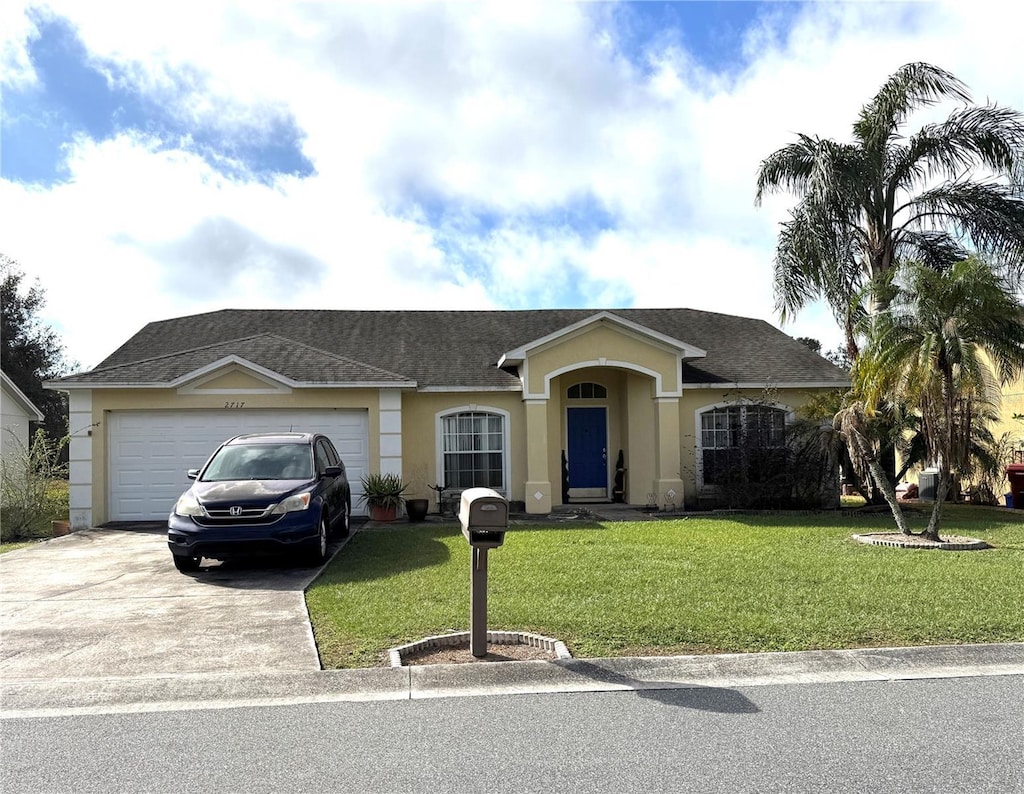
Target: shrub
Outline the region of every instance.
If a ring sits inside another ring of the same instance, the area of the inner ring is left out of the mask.
[[[67,466],[61,462],[61,453],[67,439],[55,443],[43,429],[38,429],[27,448],[10,430],[4,444],[12,447],[3,460],[0,472],[0,540],[6,542],[49,535],[51,520],[68,516]]]

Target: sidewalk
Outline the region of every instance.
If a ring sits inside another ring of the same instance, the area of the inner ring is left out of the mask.
[[[53,714],[212,708],[309,702],[388,700],[470,696],[714,687],[720,688],[841,681],[882,681],[991,675],[1024,675],[1024,643],[916,648],[637,658],[580,659],[321,671],[302,592],[318,573],[317,569],[220,567],[192,577],[179,574],[170,563],[162,530],[150,530],[92,529],[3,555],[0,582],[0,717],[21,717]]]
[[[1004,644],[667,657],[584,659],[318,671],[161,675],[83,679],[0,681],[0,717],[6,718],[281,705],[318,702],[363,701],[551,693],[745,687],[833,682],[872,682],[995,675],[1024,675],[1024,643]]]

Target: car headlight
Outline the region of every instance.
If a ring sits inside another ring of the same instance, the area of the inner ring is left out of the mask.
[[[205,510],[195,497],[189,492],[187,492],[180,497],[175,506],[174,511],[177,514],[183,516],[203,516],[207,515]]]
[[[308,492],[288,497],[274,507],[270,514],[277,515],[281,515],[289,512],[305,510],[308,508],[311,500],[311,493]]]

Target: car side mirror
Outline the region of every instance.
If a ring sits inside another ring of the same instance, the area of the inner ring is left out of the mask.
[[[200,469],[189,469],[186,473],[187,478],[191,480],[197,479]]]
[[[343,468],[340,466],[327,466],[323,473],[323,476],[332,477],[336,477],[340,476],[343,472]]]

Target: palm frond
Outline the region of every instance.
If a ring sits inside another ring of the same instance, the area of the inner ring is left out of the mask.
[[[962,109],[951,114],[945,121],[926,125],[909,139],[908,145],[890,147],[893,154],[890,179],[903,190],[926,179],[956,179],[965,171],[980,166],[1002,175],[1010,174],[1024,155],[1024,114],[1012,109],[991,104]]]
[[[790,220],[782,224],[777,243],[774,274],[776,306],[783,319],[823,293],[831,306],[835,300],[845,305],[860,281],[860,268],[856,260],[857,238],[856,228],[822,211],[812,202],[804,201],[791,212]]]
[[[914,110],[934,104],[943,99],[955,99],[967,103],[971,98],[967,86],[949,72],[927,63],[917,62],[904,65],[888,78],[872,100],[863,107],[853,128],[855,137],[867,150],[881,152],[892,134]]]
[[[814,167],[817,155],[818,139],[799,133],[798,141],[778,149],[762,161],[758,170],[755,204],[759,206],[765,193],[780,192],[803,193]]]
[[[916,260],[932,270],[943,270],[968,257],[968,251],[954,237],[944,230],[928,230],[906,229],[898,236],[896,248],[897,258],[901,261]]]
[[[951,229],[970,242],[974,248],[994,261],[1002,262],[1006,273],[1019,280],[1024,274],[1024,196],[1012,186],[994,182],[957,181],[944,183],[917,195],[905,206],[910,215],[903,225],[906,229]]]
[[[759,167],[755,203],[759,205],[767,193],[782,192],[811,196],[820,204],[845,207],[858,199],[863,190],[862,182],[865,171],[861,153],[856,146],[799,134],[798,141],[781,148],[764,159]]]

